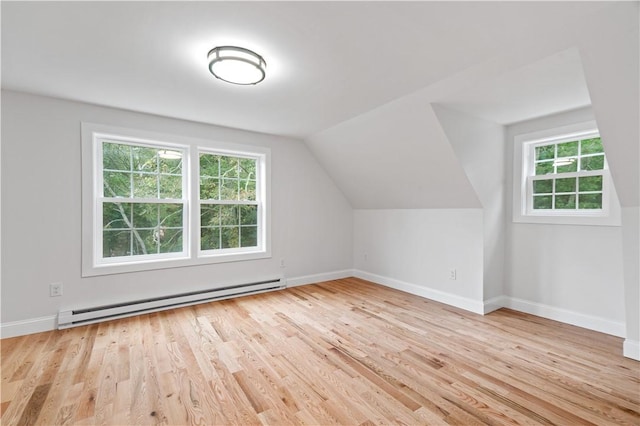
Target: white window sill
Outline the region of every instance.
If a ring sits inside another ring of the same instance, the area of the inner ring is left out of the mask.
[[[610,214],[606,216],[588,215],[581,216],[575,215],[567,215],[557,214],[553,215],[545,214],[529,214],[531,215],[514,214],[513,221],[515,223],[547,224],[566,225],[604,226],[621,226],[620,212],[617,210],[617,214]]]

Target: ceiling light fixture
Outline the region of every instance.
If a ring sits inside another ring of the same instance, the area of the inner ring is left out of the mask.
[[[559,159],[556,159],[553,164],[553,165],[558,167],[561,166],[565,166],[573,164],[576,160],[575,158],[563,158]]]
[[[178,151],[166,150],[159,150],[158,153],[159,157],[165,159],[181,159],[182,157],[182,153]]]
[[[208,52],[209,69],[212,74],[217,78],[226,82],[239,85],[254,85],[262,81],[265,77],[266,62],[261,56],[254,52],[244,48],[232,46],[218,46]]]

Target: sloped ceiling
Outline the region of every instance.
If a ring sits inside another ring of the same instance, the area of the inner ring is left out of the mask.
[[[586,105],[590,92],[597,120],[607,140],[606,148],[622,204],[638,206],[637,77],[638,50],[637,46],[638,2],[149,2],[2,2],[2,88],[69,99],[236,128],[295,137],[304,140],[356,208],[386,208],[475,207],[480,205],[429,104],[437,103],[501,124],[508,124]],[[262,84],[250,87],[230,86],[214,79],[206,68],[206,52],[215,45],[237,44],[259,51],[268,61],[268,77]],[[578,55],[584,60],[584,74],[578,65]]]
[[[473,67],[509,53],[524,53],[531,63],[537,53],[530,49],[581,25],[581,21],[610,7],[602,2],[216,2],[2,2],[2,88],[11,89],[248,130],[300,137],[309,136]],[[239,43],[264,55],[268,65],[268,77],[258,86],[240,87],[222,83],[209,74],[205,56],[213,46]]]

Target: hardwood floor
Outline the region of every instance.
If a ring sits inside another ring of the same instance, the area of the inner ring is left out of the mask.
[[[622,339],[504,309],[484,317],[357,279],[346,279],[141,316],[107,323],[2,340],[2,373],[1,424],[6,425],[97,424],[186,424],[190,425],[257,424],[334,424],[357,425],[388,424],[630,424],[640,425],[640,363],[621,356]]]

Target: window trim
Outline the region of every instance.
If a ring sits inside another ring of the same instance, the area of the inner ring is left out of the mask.
[[[528,174],[528,168],[532,158],[534,145],[546,142],[555,144],[586,137],[600,133],[594,120],[585,122],[523,134],[519,134],[514,136],[513,177],[513,222],[582,225],[620,226],[620,207],[605,156],[605,166],[601,173],[603,177],[603,208],[591,210],[534,210],[531,205],[532,195],[532,183],[534,179]],[[571,173],[577,175],[582,172]]]
[[[200,240],[200,207],[203,201],[207,204],[234,204],[232,205],[245,204],[241,201],[235,202],[229,202],[224,200],[220,200],[216,203],[211,203],[200,199],[199,190],[196,199],[198,215],[196,213],[198,234],[197,243],[194,247],[199,258],[225,257],[229,257],[261,251],[265,244],[269,239],[266,231],[268,227],[264,226],[265,216],[265,206],[268,205],[266,195],[269,191],[264,187],[268,185],[267,166],[268,158],[267,154],[258,152],[248,153],[246,150],[242,151],[227,149],[203,147],[198,147],[196,154],[197,159],[202,154],[225,155],[244,158],[257,159],[256,186],[256,203],[246,203],[251,205],[256,204],[258,207],[258,229],[262,231],[258,233],[258,241],[257,248],[250,247],[231,249],[202,250]],[[193,171],[196,175],[193,182],[200,182],[200,167],[194,167]]]
[[[81,123],[82,183],[82,276],[86,277],[178,267],[262,259],[271,257],[271,185],[270,148],[215,141],[86,122]],[[183,211],[184,230],[183,235],[184,246],[182,252],[150,258],[123,261],[113,260],[97,263],[102,238],[97,238],[100,215],[97,209],[102,180],[96,173],[102,168],[98,163],[102,157],[98,152],[98,137],[141,145],[162,146],[184,150],[183,165],[183,178],[187,181],[183,185],[183,199],[185,207]],[[260,195],[262,204],[262,241],[257,248],[230,250],[218,253],[200,254],[199,182],[198,155],[202,152],[226,152],[230,155],[241,155],[261,158],[261,168],[262,186]]]

